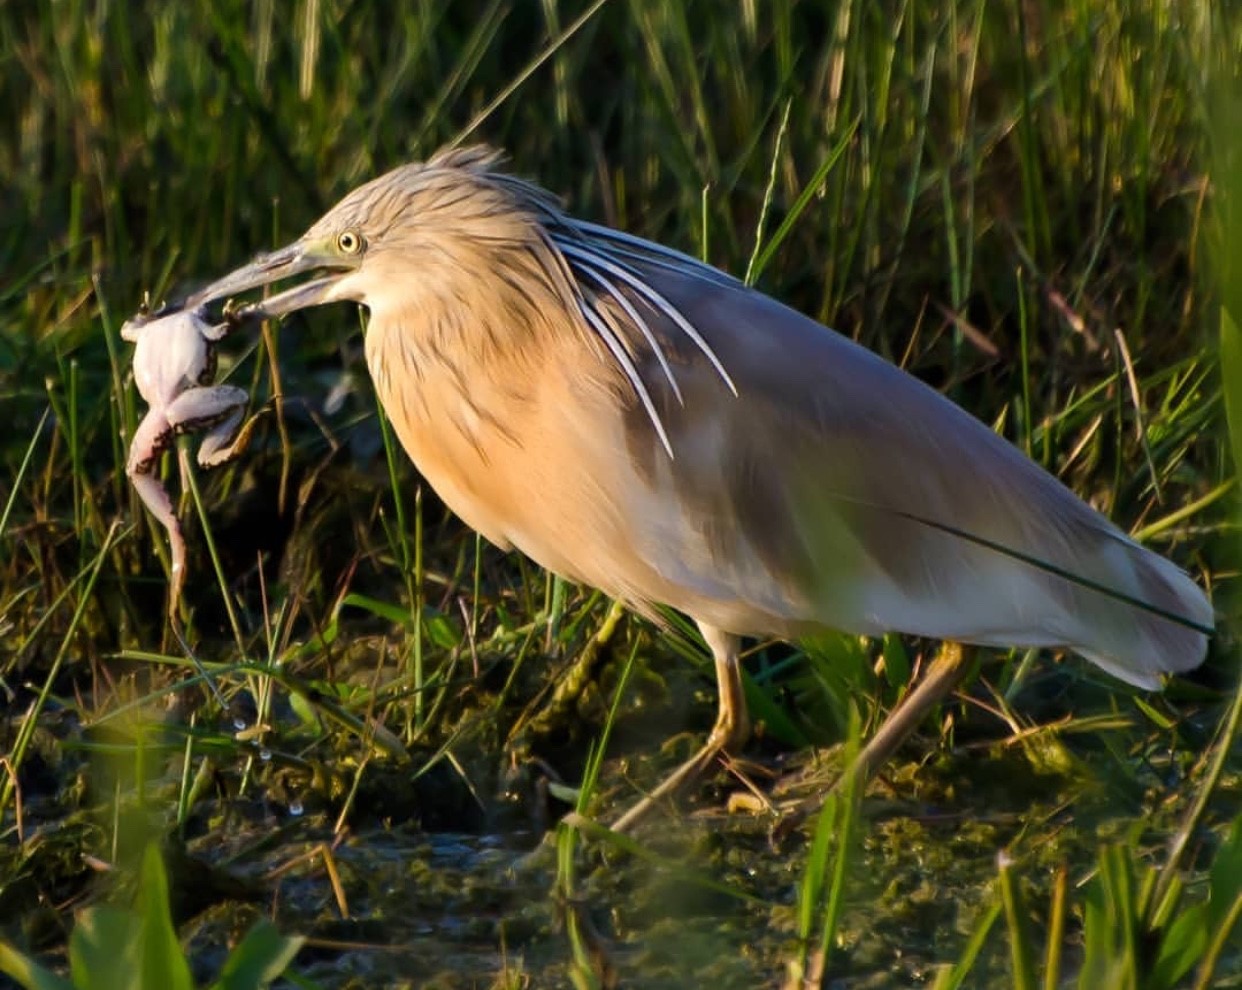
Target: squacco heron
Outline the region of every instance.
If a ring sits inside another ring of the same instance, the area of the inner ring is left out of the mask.
[[[186,301],[196,307],[296,276],[313,276],[248,309],[269,318],[331,302],[353,302],[369,309],[364,352],[379,399],[416,468],[458,516],[500,548],[517,548],[550,571],[601,590],[648,616],[664,604],[693,617],[714,657],[719,692],[718,719],[702,749],[616,823],[622,828],[744,743],[750,728],[738,664],[742,635],[793,637],[825,628],[870,635],[893,631],[964,644],[1069,648],[1131,685],[1156,689],[1164,673],[1190,670],[1202,661],[1215,618],[1207,597],[1183,571],[1128,537],[1009,443],[926,385],[837,333],[688,255],[572,216],[545,190],[501,170],[496,152],[472,147],[397,168],[349,193],[298,240],[227,275]],[[873,770],[963,674],[963,653],[947,649],[863,750],[860,765]]]

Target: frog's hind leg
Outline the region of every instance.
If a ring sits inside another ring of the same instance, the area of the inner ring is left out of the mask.
[[[133,439],[127,470],[131,483],[150,513],[164,528],[168,536],[171,560],[169,608],[174,614],[184,582],[186,553],[184,536],[171,499],[162,482],[155,473],[159,456],[169,443],[171,431],[166,420],[149,416],[142,421]]]
[[[254,418],[241,426],[249,397],[245,390],[234,386],[222,385],[189,389],[184,392],[168,407],[167,418],[178,435],[205,432],[197,454],[198,463],[205,468],[217,467],[231,460],[244,450],[253,430]]]
[[[163,526],[167,533],[171,558],[169,608],[170,613],[175,614],[185,580],[186,544],[182,529],[174,510],[170,496],[161,481],[153,473],[132,475],[131,482],[150,512]]]

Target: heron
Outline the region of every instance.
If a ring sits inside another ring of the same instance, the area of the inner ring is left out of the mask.
[[[388,172],[348,193],[298,239],[233,271],[185,300],[193,308],[299,278],[246,311],[267,319],[338,301],[366,307],[365,358],[379,401],[417,470],[456,515],[497,547],[520,551],[554,574],[601,590],[646,617],[668,606],[693,619],[713,657],[718,689],[716,721],[701,749],[616,821],[623,830],[743,745],[750,733],[739,656],[744,636],[795,638],[827,629],[872,636],[896,631],[948,644],[863,748],[856,762],[871,773],[964,676],[968,657],[958,644],[1072,650],[1128,684],[1148,690],[1202,662],[1215,623],[1206,593],[1176,564],[1140,545],[998,434],[934,389],[848,338],[686,253],[569,214],[555,195],[509,170],[497,150],[481,146],[447,150]]]

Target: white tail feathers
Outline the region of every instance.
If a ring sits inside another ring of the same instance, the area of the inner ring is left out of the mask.
[[[1115,546],[1116,564],[1112,570],[1119,580],[1115,589],[1143,605],[1114,600],[1105,606],[1099,600],[1105,596],[1085,589],[1077,593],[1093,597],[1089,611],[1082,616],[1082,634],[1066,644],[1119,679],[1147,689],[1159,688],[1162,674],[1185,672],[1198,666],[1205,657],[1209,630],[1214,627],[1214,614],[1207,596],[1186,573],[1164,558],[1133,543],[1119,540]]]

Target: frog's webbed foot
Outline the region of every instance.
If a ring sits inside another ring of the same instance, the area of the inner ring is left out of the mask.
[[[242,454],[248,446],[258,421],[268,412],[267,407],[263,407],[238,427],[237,423],[241,419],[245,408],[243,403],[229,422],[206,436],[199,447],[198,460],[203,467],[212,468],[224,465]]]
[[[204,337],[213,342],[218,342],[239,329],[247,322],[253,322],[264,317],[257,303],[246,303],[238,304],[233,298],[229,298],[221,309],[221,323],[206,328],[203,332]],[[206,305],[197,310],[199,317],[205,320]]]

